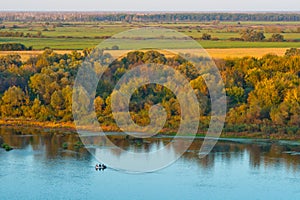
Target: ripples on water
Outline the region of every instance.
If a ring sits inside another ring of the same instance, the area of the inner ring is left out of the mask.
[[[264,140],[246,140],[242,139],[228,140],[220,140],[211,153],[203,159],[199,159],[198,152],[202,143],[202,139],[195,140],[190,148],[180,159],[170,166],[156,172],[141,174],[129,174],[109,168],[104,171],[95,171],[94,166],[98,161],[91,155],[87,149],[78,147],[80,138],[75,134],[29,129],[21,129],[0,128],[0,134],[5,142],[16,148],[12,151],[6,152],[0,148],[0,199],[7,199],[134,199],[261,199],[300,199],[300,144],[293,142],[272,142]],[[109,138],[116,145],[126,150],[138,152],[146,152],[158,149],[171,142],[172,138],[157,138],[138,140],[128,139],[125,135],[110,134]],[[99,136],[91,139],[94,144],[89,147],[92,152],[106,148],[111,150],[110,156],[116,158],[124,156],[117,149],[105,145]],[[176,147],[173,152],[176,154]]]

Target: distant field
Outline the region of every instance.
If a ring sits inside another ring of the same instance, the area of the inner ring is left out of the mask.
[[[41,50],[47,47],[58,50],[82,50],[85,48],[89,48],[97,46],[104,39],[87,39],[65,38],[67,39],[61,38],[0,38],[0,43],[21,43],[27,46],[33,46],[33,49],[37,50]],[[202,47],[207,49],[216,48],[277,48],[300,48],[300,42],[255,42],[233,41],[206,41],[200,40],[199,43]],[[185,44],[184,41],[178,41],[178,43],[169,43],[167,46],[162,40],[159,48],[176,48],[177,46],[180,48],[191,48]],[[136,48],[136,44],[129,41],[124,40],[122,43],[118,44],[119,48],[124,50],[129,49]],[[151,46],[152,42],[151,40],[148,40],[143,42],[145,43],[143,44]],[[108,44],[104,47],[110,48],[113,46]],[[155,41],[158,43],[161,41],[157,40]]]
[[[300,34],[300,24],[297,22],[241,22],[239,25],[238,22],[222,22],[217,24],[210,22],[165,23],[142,23],[135,22],[131,23],[121,22],[77,22],[49,23],[35,22],[31,23],[13,22],[2,22],[5,28],[0,30],[0,32],[21,32],[27,34],[36,35],[39,31],[42,35],[42,38],[26,37],[0,37],[0,43],[13,43],[11,42],[21,43],[27,46],[32,46],[36,50],[41,50],[47,47],[59,50],[80,50],[98,45],[105,38],[109,37],[126,30],[144,27],[157,27],[173,29],[196,39],[203,47],[208,49],[217,48],[283,48],[300,48]],[[263,31],[267,39],[271,37],[273,33],[279,33],[283,35],[285,39],[290,40],[289,42],[256,42],[230,41],[229,38],[240,38],[240,31],[247,28],[251,28]],[[134,48],[134,44],[125,42],[117,46],[124,50]],[[205,40],[199,40],[204,32],[211,35],[215,39],[219,41]],[[179,48],[190,48],[180,43]],[[160,46],[166,49],[165,43]],[[176,44],[171,45],[176,47]],[[111,46],[106,47],[111,49]]]
[[[280,56],[284,55],[284,54],[287,49],[285,48],[233,48],[229,49],[206,49],[207,53],[212,57],[217,58],[240,57],[251,56],[260,58],[261,57],[269,53],[275,54]],[[0,56],[8,55],[9,54],[19,54],[24,62],[26,60],[31,56],[35,56],[40,54],[43,53],[43,50],[40,50],[36,51],[0,51]],[[116,55],[125,54],[129,51],[127,50],[106,50],[106,51],[114,56]],[[72,51],[70,50],[56,50],[54,51],[60,54],[69,53]],[[191,49],[192,50],[184,50],[185,52],[193,54],[195,50]]]

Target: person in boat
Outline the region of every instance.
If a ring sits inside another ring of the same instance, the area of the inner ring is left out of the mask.
[[[106,165],[102,164],[101,166],[102,170],[106,169],[107,168]]]
[[[100,167],[100,165],[96,164],[95,168],[97,171]]]

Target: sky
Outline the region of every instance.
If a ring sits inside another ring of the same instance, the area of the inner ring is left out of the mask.
[[[39,0],[0,0],[0,10],[5,11],[300,11],[300,0],[105,0]]]

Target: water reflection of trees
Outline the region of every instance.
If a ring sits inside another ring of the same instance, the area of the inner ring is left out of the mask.
[[[252,168],[258,168],[262,166],[266,168],[271,167],[284,166],[289,169],[295,171],[300,169],[300,155],[294,155],[289,152],[300,152],[300,146],[294,145],[281,145],[277,143],[265,142],[244,143],[240,142],[219,141],[210,154],[203,159],[199,159],[197,152],[203,141],[199,140],[196,140],[192,145],[189,152],[185,153],[183,158],[190,161],[195,162],[203,169],[208,169],[213,168],[217,159],[221,159],[222,162],[229,163],[235,160],[241,160],[246,153],[249,158],[249,166]]]
[[[198,153],[203,141],[197,138],[192,144],[182,158],[184,162],[194,163],[201,168],[208,170],[212,169],[218,161],[226,164],[238,160],[242,160],[246,157],[249,161],[249,165],[252,169],[263,167],[267,168],[284,166],[290,170],[295,171],[300,169],[300,155],[293,155],[293,152],[300,152],[300,145],[287,144],[281,145],[276,142],[238,141],[219,141],[210,154],[200,160]],[[44,151],[45,160],[58,157],[90,158],[91,155],[86,148],[76,148],[76,143],[80,142],[79,136],[74,133],[63,133],[55,131],[28,128],[20,129],[2,127],[0,130],[0,135],[6,143],[14,147],[23,149],[30,148],[34,151]],[[155,138],[139,139],[126,137],[125,135],[109,135],[109,140],[105,137],[87,137],[83,139],[83,143],[93,145],[89,150],[93,152],[95,148],[109,148],[112,154],[118,157],[122,156],[122,151],[112,145],[115,145],[124,150],[137,152],[147,152],[157,150],[168,144],[172,144],[172,138]],[[175,153],[179,153],[185,146],[188,142],[183,140],[171,146]],[[63,149],[64,144],[68,145]]]
[[[76,143],[81,141],[77,134],[63,133],[56,131],[45,130],[29,128],[22,128],[16,129],[14,128],[0,127],[0,135],[4,140],[7,143],[12,146],[16,149],[32,149],[32,151],[42,151],[46,159],[50,159],[58,157],[68,157],[81,158],[90,157],[90,155],[85,148],[76,148]],[[68,144],[67,148],[63,148],[64,143]]]

